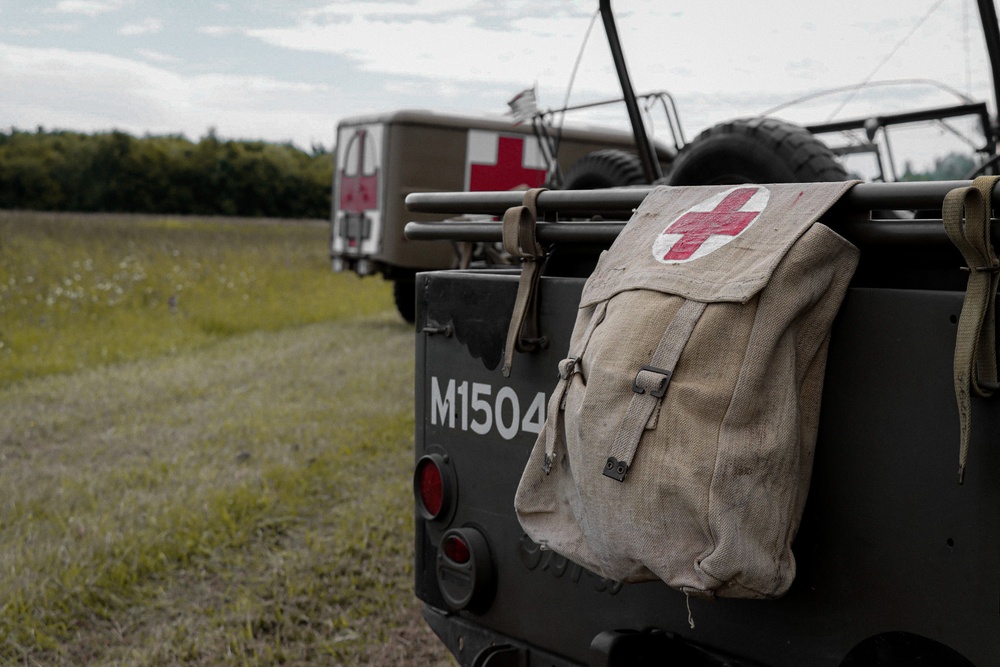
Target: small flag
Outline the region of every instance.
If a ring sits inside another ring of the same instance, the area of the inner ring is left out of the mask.
[[[511,108],[507,115],[514,116],[515,124],[519,124],[533,117],[537,112],[536,92],[535,87],[530,87],[518,93],[506,103]]]

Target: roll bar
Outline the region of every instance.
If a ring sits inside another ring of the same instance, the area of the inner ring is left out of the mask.
[[[978,7],[985,41],[990,62],[994,96],[995,108],[996,112],[1000,114],[1000,26],[993,0],[977,0]],[[994,125],[991,129],[995,140],[998,129]]]
[[[609,0],[600,0],[599,9],[622,90],[624,100],[632,127],[637,150],[646,180],[650,184],[663,176],[655,149],[647,134],[626,64],[614,17]]]

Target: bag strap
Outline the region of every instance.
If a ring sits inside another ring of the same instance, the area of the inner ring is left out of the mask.
[[[954,362],[954,382],[960,422],[960,447],[958,481],[962,485],[967,462],[971,427],[971,391],[981,397],[989,397],[998,389],[997,378],[995,303],[1000,273],[1000,265],[991,243],[990,232],[993,187],[1000,179],[997,175],[974,179],[972,186],[953,189],[947,194],[943,202],[942,217],[947,234],[966,260],[969,278],[958,324]]]
[[[565,392],[573,375],[580,373],[582,360],[594,332],[604,319],[607,307],[607,301],[602,301],[597,304],[581,339],[579,348],[575,353],[560,361],[558,365],[559,381],[556,386],[550,404],[550,418],[558,420],[560,412],[565,409]],[[557,429],[550,425],[545,430],[545,455],[543,461],[543,473],[548,475],[556,458],[555,447]]]
[[[536,199],[545,187],[526,190],[521,205],[509,208],[504,215],[502,228],[503,248],[513,257],[521,260],[522,267],[514,306],[506,340],[502,370],[504,377],[510,376],[515,351],[529,352],[546,347],[546,340],[538,334],[537,291],[542,262],[546,255],[545,250],[536,238]]]
[[[685,300],[667,327],[649,363],[638,370],[632,385],[633,394],[616,434],[611,450],[602,472],[607,477],[623,482],[637,450],[642,434],[653,413],[665,394],[680,356],[707,305],[703,302]]]

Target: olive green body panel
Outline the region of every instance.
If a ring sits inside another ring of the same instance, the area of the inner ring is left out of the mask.
[[[545,156],[530,124],[517,125],[505,118],[481,118],[447,115],[423,111],[399,111],[382,115],[358,117],[342,121],[338,127],[338,153],[334,176],[330,252],[335,270],[353,270],[361,274],[382,273],[391,278],[396,274],[410,274],[414,271],[453,268],[457,261],[454,247],[450,242],[406,240],[402,230],[410,220],[441,220],[443,215],[408,213],[404,203],[407,194],[421,192],[508,189],[494,186],[487,180],[471,184],[470,163],[480,164],[475,155],[484,149],[478,145],[503,138],[518,140],[522,154],[522,167],[537,172],[545,167]],[[348,218],[341,205],[344,193],[350,187],[344,172],[348,159],[355,160],[354,154],[342,154],[359,132],[364,132],[375,146],[377,181],[377,210],[364,211],[366,221],[349,229]],[[561,133],[557,162],[564,173],[577,161],[592,151],[608,148],[632,151],[635,143],[630,134],[606,129],[564,128]],[[667,149],[660,149],[665,161],[670,159]],[[541,185],[544,178],[537,183],[522,183],[526,185]]]

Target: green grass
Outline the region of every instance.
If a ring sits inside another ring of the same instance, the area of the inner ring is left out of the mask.
[[[326,226],[317,222],[269,222],[221,219],[26,214],[6,213],[0,217],[0,386],[28,377],[76,370],[101,364],[139,359],[201,346],[232,335],[368,314],[389,308],[392,300],[385,283],[329,272],[326,251]]]
[[[330,274],[323,259],[326,232],[320,227],[157,221],[64,219],[28,221],[18,217],[0,222],[4,283],[4,373],[18,371],[0,386],[0,614],[0,664],[91,665],[453,664],[419,619],[412,591],[412,331],[394,314],[387,285]],[[44,299],[65,269],[26,252],[44,247],[70,263],[92,258],[78,282],[85,297]],[[90,298],[126,256],[134,257],[146,275],[111,301]],[[180,269],[181,299],[174,310],[161,301],[165,251]],[[242,273],[253,276],[242,293],[227,285]],[[234,292],[255,304],[253,308],[229,307]],[[62,348],[42,340],[46,332],[61,339]],[[19,348],[34,339],[38,351]]]

